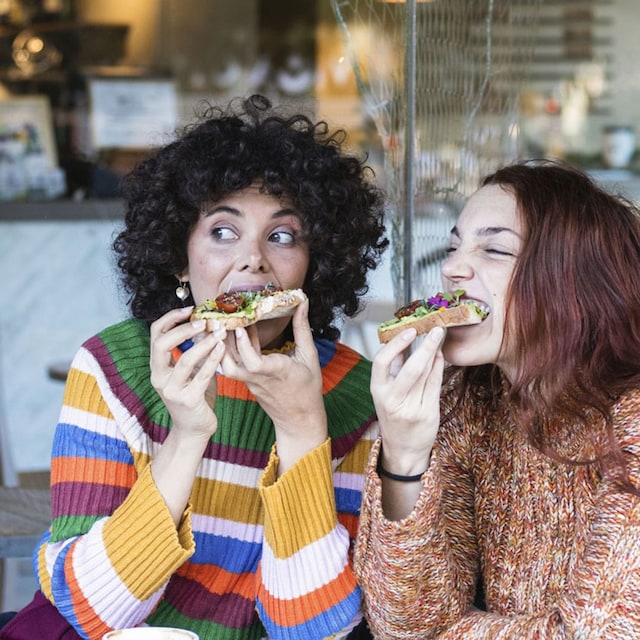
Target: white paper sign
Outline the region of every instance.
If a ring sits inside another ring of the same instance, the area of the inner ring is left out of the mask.
[[[116,148],[133,149],[142,149],[163,145],[173,138],[177,121],[177,97],[174,81],[169,79],[152,79],[94,78],[89,81],[91,136],[94,149]]]

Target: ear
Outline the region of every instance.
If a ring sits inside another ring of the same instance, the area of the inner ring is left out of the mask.
[[[189,280],[189,273],[188,269],[185,269],[185,270],[177,274],[175,274],[175,277],[181,282],[188,282]]]

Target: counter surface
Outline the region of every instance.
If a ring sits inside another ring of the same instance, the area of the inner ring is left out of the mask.
[[[32,221],[115,220],[122,219],[124,215],[123,204],[120,199],[92,199],[79,201],[68,200],[4,202],[0,204],[0,221]]]

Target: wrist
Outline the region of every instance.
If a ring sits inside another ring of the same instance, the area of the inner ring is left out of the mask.
[[[289,434],[278,434],[276,431],[276,452],[279,460],[278,469],[278,478],[291,467],[300,459],[324,444],[327,440],[328,436],[327,430],[319,430],[318,432],[307,436],[303,439],[299,437],[293,437]]]
[[[165,456],[168,449],[172,456],[177,458],[186,457],[187,459],[193,456],[197,458],[201,458],[211,438],[212,434],[200,431],[188,431],[177,428],[172,428],[167,435],[167,437],[162,445],[161,450],[165,450]]]
[[[406,459],[401,462],[394,456],[386,456],[381,444],[378,456],[376,468],[378,475],[384,477],[401,482],[418,482],[430,466],[430,452],[425,456],[421,456],[410,461]]]

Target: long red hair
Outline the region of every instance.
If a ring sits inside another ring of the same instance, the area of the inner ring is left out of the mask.
[[[612,195],[598,186],[585,174],[570,166],[554,161],[537,161],[507,166],[486,177],[481,185],[498,184],[515,196],[523,230],[523,241],[508,293],[505,341],[517,346],[518,374],[508,393],[532,444],[553,457],[557,457],[545,436],[545,426],[552,420],[593,422],[593,415],[600,416],[595,422],[604,425],[605,443],[596,456],[604,473],[611,475],[628,490],[640,493],[629,481],[622,453],[613,433],[611,407],[621,394],[640,385],[640,219],[638,209],[624,198]],[[463,375],[462,394],[479,384],[485,386],[499,377],[493,366],[466,369]]]

